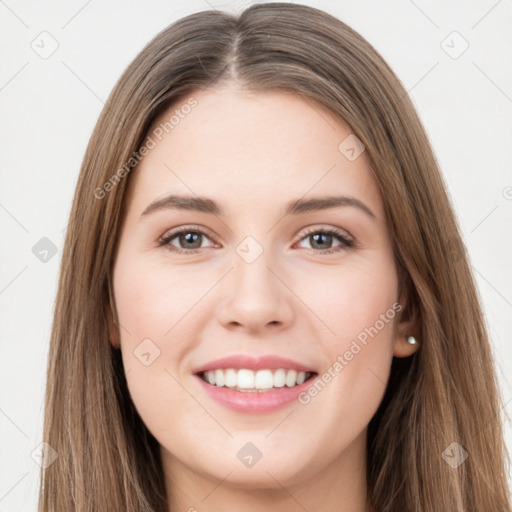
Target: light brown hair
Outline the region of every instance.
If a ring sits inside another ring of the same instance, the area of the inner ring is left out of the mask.
[[[341,21],[317,9],[298,4],[270,3],[251,6],[238,16],[216,11],[204,11],[182,18],[158,34],[132,62],[115,85],[92,134],[79,175],[63,251],[50,345],[45,406],[44,438],[58,453],[58,459],[41,473],[39,512],[97,511],[168,512],[158,443],[142,422],[130,399],[120,354],[108,340],[108,317],[116,312],[109,294],[109,283],[131,170],[99,199],[97,193],[142,145],[155,118],[172,104],[223,80],[235,80],[251,91],[283,91],[321,105],[339,117],[362,142],[382,194],[401,283],[409,298],[405,311],[417,324],[421,348],[412,358],[394,359],[386,394],[368,429],[367,483],[369,504],[375,512],[510,511],[505,469],[506,454],[500,417],[501,405],[485,323],[464,245],[429,141],[405,89],[384,60],[366,40]],[[458,442],[469,456],[456,470],[441,455],[452,442]]]

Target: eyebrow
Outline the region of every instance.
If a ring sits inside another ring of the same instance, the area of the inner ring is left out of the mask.
[[[355,207],[362,211],[375,221],[376,216],[370,208],[361,201],[353,197],[347,196],[324,196],[307,199],[302,198],[290,201],[286,204],[285,215],[297,215],[309,212],[338,207]],[[190,210],[220,216],[224,215],[223,209],[214,200],[204,197],[172,194],[156,200],[145,208],[141,215],[142,218],[156,211],[169,209]]]

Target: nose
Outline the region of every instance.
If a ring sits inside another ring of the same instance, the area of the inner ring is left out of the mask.
[[[259,333],[271,329],[275,332],[286,328],[292,323],[294,316],[293,301],[294,295],[287,278],[286,274],[278,264],[266,255],[271,251],[264,251],[254,261],[248,262],[235,253],[233,260],[233,269],[223,281],[222,291],[223,298],[217,311],[219,322],[228,329],[246,330],[251,333]]]

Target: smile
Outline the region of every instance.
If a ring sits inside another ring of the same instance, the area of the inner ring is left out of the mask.
[[[230,388],[240,392],[254,392],[258,393],[276,390],[285,387],[291,388],[302,384],[313,376],[314,372],[297,371],[293,369],[262,369],[255,371],[248,369],[239,369],[229,368],[227,369],[218,369],[205,371],[198,374],[203,380],[213,386],[220,387]]]

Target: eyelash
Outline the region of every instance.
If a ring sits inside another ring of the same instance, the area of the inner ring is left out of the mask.
[[[350,249],[356,246],[353,240],[346,238],[341,231],[333,228],[313,228],[308,230],[298,242],[300,242],[312,234],[320,234],[331,235],[338,239],[342,244],[333,248],[321,250],[322,249],[310,249],[316,252],[323,255],[335,253],[343,249]],[[200,234],[210,238],[204,230],[197,226],[188,226],[172,232],[158,241],[158,246],[166,246],[171,251],[180,254],[193,254],[199,252],[201,248],[191,249],[184,249],[170,245],[171,240],[184,233],[189,233]]]

